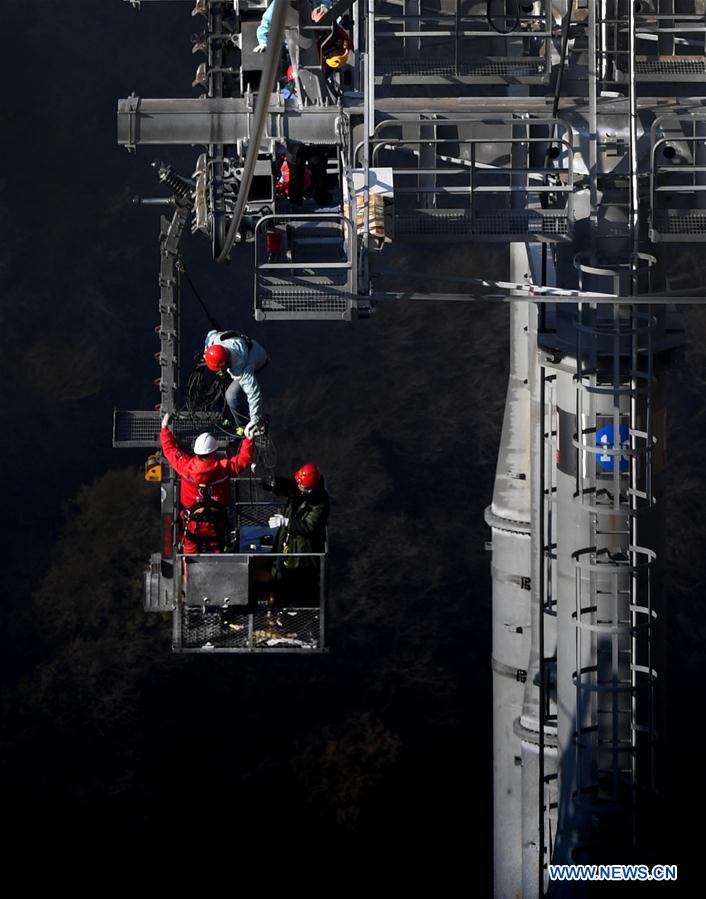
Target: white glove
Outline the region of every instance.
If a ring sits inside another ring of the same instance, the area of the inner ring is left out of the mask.
[[[286,527],[289,523],[289,519],[284,516],[280,514],[276,514],[269,518],[269,527],[273,528],[277,528],[282,526]]]
[[[161,423],[162,428],[166,428],[170,426],[169,425],[171,419],[171,415],[170,413],[166,413],[163,418],[162,421],[162,425]]]
[[[254,48],[253,52],[256,53],[260,53],[265,52],[267,48],[267,44],[260,44],[260,43]]]
[[[253,439],[259,432],[258,424],[256,420],[252,420],[245,426],[244,431],[244,436],[249,439]]]

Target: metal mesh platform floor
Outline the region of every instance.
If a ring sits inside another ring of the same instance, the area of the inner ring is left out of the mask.
[[[676,76],[683,79],[699,81],[706,77],[706,59],[702,56],[676,56],[646,57],[637,57],[635,61],[635,72],[638,80],[653,80],[670,79]]]
[[[208,609],[186,608],[181,619],[181,642],[177,649],[195,652],[254,652],[258,651],[273,652],[321,651],[323,647],[321,636],[321,613],[319,608],[285,608],[251,613],[233,614],[225,621],[221,609]]]
[[[376,77],[443,78],[478,78],[511,79],[515,80],[529,78],[535,80],[544,78],[546,72],[546,64],[544,59],[533,58],[493,59],[484,58],[469,62],[464,62],[458,65],[444,60],[394,58],[376,61]]]
[[[159,446],[159,437],[162,415],[159,411],[114,410],[113,447],[138,447],[151,448]],[[209,413],[201,413],[187,419],[178,417],[172,420],[171,427],[177,439],[186,442],[191,441],[202,432],[211,430],[223,446],[231,439],[226,433],[219,433],[217,426],[222,420],[222,416]]]
[[[541,213],[528,210],[471,213],[467,210],[427,210],[410,213],[400,213],[395,218],[396,233],[400,235],[413,236],[424,236],[432,234],[451,235],[470,235],[512,239],[517,236],[567,237],[570,232],[568,216],[564,213]]]
[[[680,240],[689,241],[706,241],[706,212],[686,212],[682,213],[676,211],[663,214],[659,212],[654,215],[654,230],[667,239],[671,236]]]
[[[330,292],[311,290],[285,289],[271,289],[257,294],[255,308],[257,317],[288,317],[302,315],[313,318],[351,318],[352,301],[349,295],[337,292]]]

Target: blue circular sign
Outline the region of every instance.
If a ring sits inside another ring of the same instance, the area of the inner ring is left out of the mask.
[[[614,469],[615,458],[619,458],[619,472],[625,472],[629,470],[629,457],[621,455],[619,456],[606,452],[607,453],[598,453],[596,457],[598,464],[602,470],[612,472]],[[596,433],[596,446],[608,449],[617,449],[614,443],[614,427],[612,423],[600,429]],[[620,424],[619,431],[620,448],[625,449],[629,448],[629,427],[625,424]]]

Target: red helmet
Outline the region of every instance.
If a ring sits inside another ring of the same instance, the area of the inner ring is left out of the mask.
[[[219,371],[226,367],[229,360],[229,354],[225,347],[218,345],[211,345],[205,350],[204,358],[206,366],[212,371]]]
[[[287,68],[286,77],[288,82],[294,81],[296,76],[294,67],[291,63]]]
[[[297,484],[305,488],[309,488],[316,487],[320,482],[321,478],[321,474],[318,468],[314,465],[309,463],[302,466],[294,473],[294,478]]]

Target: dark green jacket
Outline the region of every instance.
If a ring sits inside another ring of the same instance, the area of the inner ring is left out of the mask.
[[[314,488],[310,494],[301,494],[294,479],[276,478],[273,491],[276,495],[285,496],[289,499],[283,514],[289,521],[288,525],[279,527],[273,549],[275,553],[316,553],[325,551],[326,528],[329,514],[329,498],[325,489],[321,486]],[[318,567],[318,559],[295,557],[276,559],[273,566],[273,573],[281,575],[283,562],[287,570]]]

